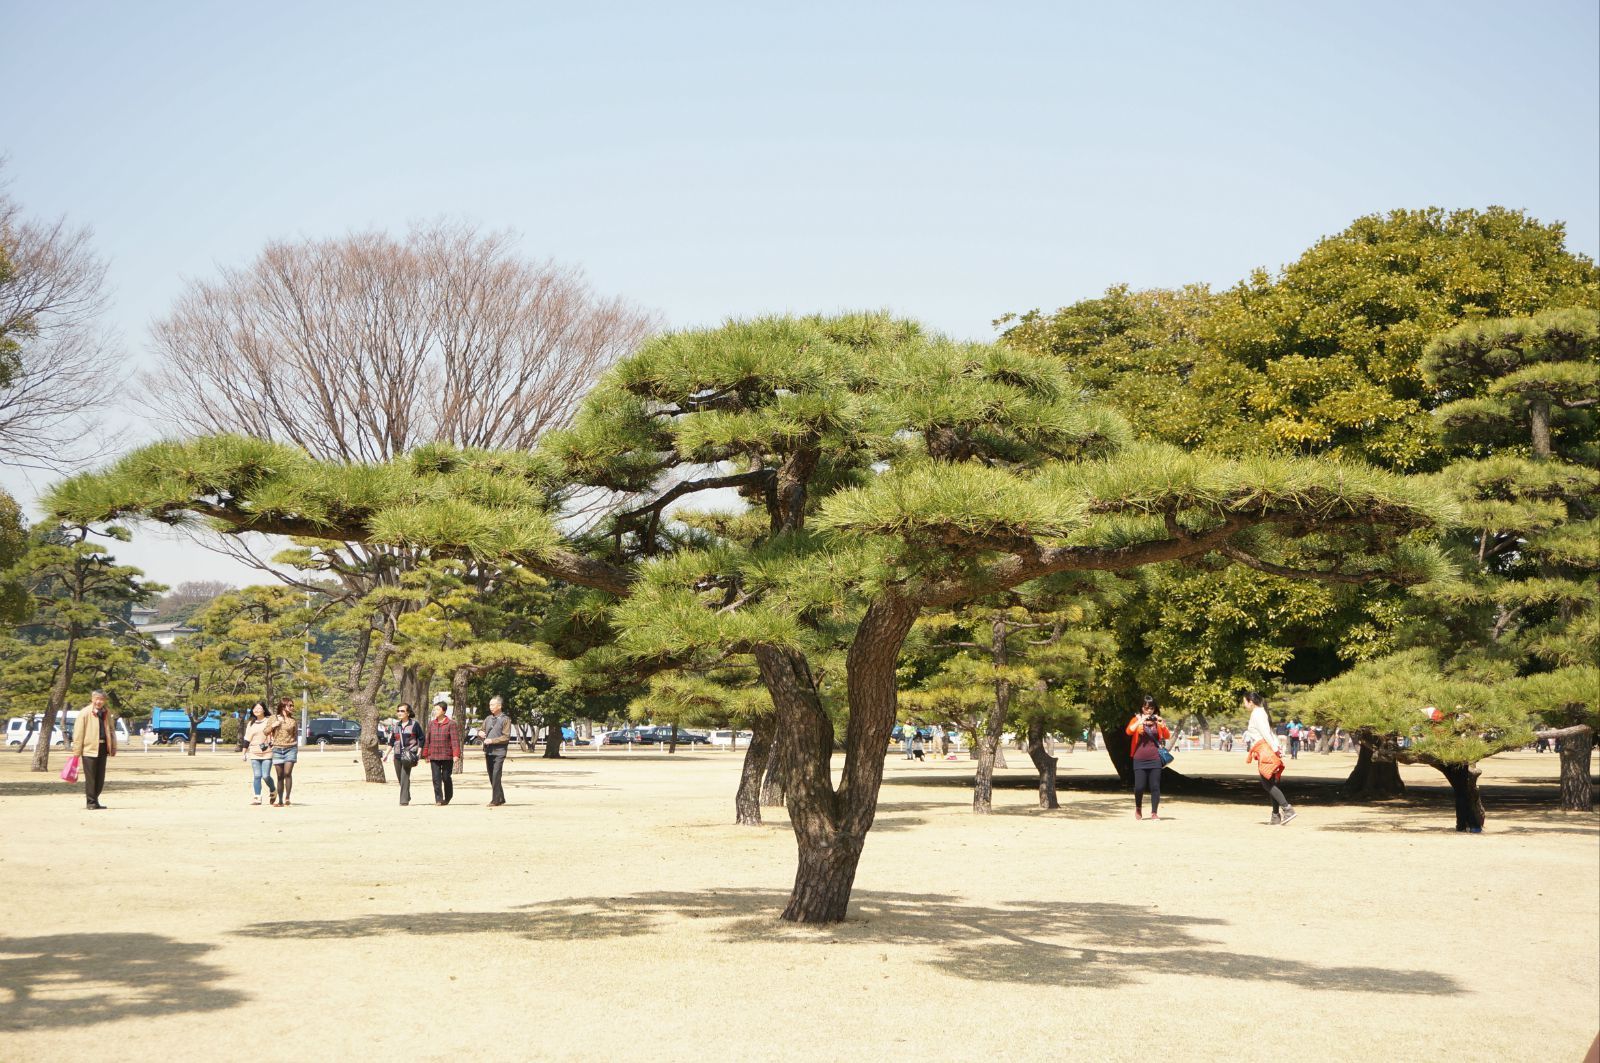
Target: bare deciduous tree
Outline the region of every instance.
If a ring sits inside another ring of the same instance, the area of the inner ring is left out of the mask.
[[[154,334],[159,365],[143,378],[145,404],[180,433],[236,432],[296,444],[318,457],[361,462],[384,461],[427,442],[511,449],[529,448],[544,431],[563,425],[598,373],[635,347],[653,327],[651,317],[621,300],[598,297],[575,269],[522,259],[507,232],[486,233],[466,225],[441,223],[414,228],[403,238],[365,232],[329,240],[270,244],[251,265],[190,286]],[[414,551],[393,548],[323,545],[312,550],[299,569],[335,578],[344,592],[336,601],[347,606],[415,566]],[[345,684],[352,703],[370,703],[392,647],[394,616],[390,609],[374,615],[372,628],[358,635],[358,651]],[[413,703],[423,701],[430,673],[405,663],[395,681]],[[248,549],[231,553],[292,585],[307,584]],[[384,781],[376,755],[364,759],[368,781]],[[375,731],[364,720],[362,749],[375,754]]]
[[[224,270],[217,281],[193,283],[154,333],[160,366],[144,378],[146,402],[182,432],[238,432],[294,443],[319,456],[354,461],[382,461],[429,441],[501,448],[527,448],[544,430],[561,425],[597,374],[636,345],[651,328],[651,318],[621,300],[599,298],[575,269],[521,259],[508,232],[486,233],[466,225],[441,223],[414,228],[401,240],[382,233],[361,233],[330,240],[270,244],[248,268]]]
[[[58,469],[102,453],[102,425],[91,414],[105,404],[121,383],[116,351],[100,320],[105,307],[105,263],[93,253],[88,229],[70,227],[64,220],[41,222],[24,217],[19,206],[0,189],[0,462]]]

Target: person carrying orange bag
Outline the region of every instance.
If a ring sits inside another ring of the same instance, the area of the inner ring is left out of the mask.
[[[1285,766],[1264,702],[1255,691],[1247,691],[1242,694],[1243,707],[1251,713],[1246,731],[1247,763],[1256,762],[1262,787],[1272,802],[1273,808],[1269,825],[1287,824],[1299,815],[1288,802],[1278,785]]]

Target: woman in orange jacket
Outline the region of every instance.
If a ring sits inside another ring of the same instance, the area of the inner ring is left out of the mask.
[[[1131,749],[1133,760],[1136,818],[1143,820],[1143,794],[1148,789],[1151,796],[1151,820],[1159,819],[1160,776],[1163,765],[1160,755],[1163,743],[1170,738],[1170,732],[1158,712],[1153,697],[1145,694],[1140,711],[1130,721],[1125,730],[1131,737]]]
[[[1242,694],[1242,705],[1250,714],[1245,740],[1248,751],[1246,761],[1256,763],[1262,786],[1273,806],[1269,825],[1285,825],[1297,817],[1297,812],[1288,802],[1278,785],[1284,771],[1284,764],[1275,732],[1271,724],[1264,701],[1259,694],[1248,690]]]

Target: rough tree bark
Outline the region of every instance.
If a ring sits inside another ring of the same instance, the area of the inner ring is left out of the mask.
[[[1560,741],[1560,807],[1565,811],[1590,812],[1593,808],[1593,795],[1589,768],[1594,742],[1594,729],[1587,725],[1576,725],[1571,727],[1537,732],[1537,737]]]
[[[994,699],[985,718],[977,743],[977,765],[974,778],[973,811],[978,814],[992,813],[993,776],[1002,733],[1010,710],[1011,686],[1009,679],[999,678],[994,683]],[[1003,667],[1007,662],[1007,625],[1003,617],[997,617],[993,620],[991,632],[991,657],[996,667]]]
[[[388,661],[395,647],[391,637],[385,633],[377,648],[373,665],[353,700],[360,727],[359,746],[365,782],[382,784],[386,782],[386,774],[377,735],[378,710],[377,703]]]
[[[1367,742],[1358,742],[1358,760],[1343,786],[1343,794],[1349,799],[1362,801],[1379,800],[1402,796],[1405,792],[1405,785],[1399,774],[1399,764],[1391,757],[1377,757],[1372,745]]]
[[[675,720],[671,725],[669,740],[668,754],[675,754],[678,742],[679,726]]]
[[[62,718],[67,696],[76,666],[79,640],[76,631],[69,631],[65,649],[49,694],[43,720],[39,730],[33,757],[30,767],[33,772],[48,772],[51,740],[56,721]],[[21,748],[26,748],[26,740]]]
[[[458,745],[462,752],[461,756],[454,761],[453,770],[458,776],[465,772],[466,734],[465,722],[469,697],[469,684],[472,672],[469,667],[457,667],[451,673],[451,693],[452,721],[457,734]],[[426,706],[424,710],[425,714],[432,706]]]
[[[559,716],[547,715],[545,721],[547,730],[545,748],[542,755],[544,759],[562,759],[563,729],[563,721]]]
[[[1028,732],[1028,749],[1029,755],[1039,772],[1038,796],[1040,807],[1044,809],[1058,809],[1059,804],[1056,786],[1057,758],[1049,754],[1045,747],[1045,727],[1042,717],[1030,720]]]
[[[762,807],[787,808],[787,793],[784,780],[785,755],[782,748],[785,743],[781,727],[775,725],[775,729],[767,749],[760,789],[759,803]]]
[[[766,769],[769,752],[772,746],[773,720],[771,716],[759,716],[752,723],[752,737],[746,749],[742,763],[740,779],[735,799],[736,825],[762,825],[761,800],[762,777]]]
[[[838,788],[832,785],[833,726],[819,699],[806,658],[798,653],[760,646],[755,653],[764,682],[772,696],[784,742],[789,809],[798,847],[798,866],[791,895],[781,918],[811,924],[843,921],[866,835],[872,824],[885,766],[885,754],[897,713],[895,664],[918,609],[911,603],[890,593],[874,601],[865,613],[846,657],[847,695],[851,710],[846,729],[845,760]]]
[[[1486,819],[1486,812],[1482,803],[1478,782],[1481,772],[1476,764],[1447,764],[1431,761],[1431,765],[1440,771],[1451,785],[1456,808],[1456,822],[1455,829],[1459,832],[1480,832]]]

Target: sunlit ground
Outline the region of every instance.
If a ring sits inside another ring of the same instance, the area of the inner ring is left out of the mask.
[[[364,785],[349,750],[303,755],[293,808],[251,807],[247,768],[230,755],[126,752],[113,762],[103,813],[85,813],[80,789],[27,771],[26,757],[0,753],[0,894],[8,907],[0,944],[0,1060],[567,1059],[1579,1060],[1600,1026],[1600,832],[1596,818],[1555,812],[1555,755],[1511,754],[1485,766],[1490,822],[1483,836],[1456,835],[1448,792],[1434,771],[1406,768],[1409,798],[1386,806],[1336,805],[1330,783],[1348,772],[1352,757],[1302,755],[1284,782],[1302,818],[1275,829],[1238,753],[1182,753],[1188,774],[1235,779],[1239,786],[1168,797],[1161,822],[1135,822],[1129,798],[1110,787],[1108,760],[1082,751],[1062,758],[1063,809],[1042,813],[1015,751],[990,818],[970,814],[967,760],[913,764],[893,754],[847,925],[801,929],[775,920],[793,870],[794,844],[781,811],[762,829],[731,825],[737,754],[579,751],[561,762],[518,756],[508,769],[511,805],[489,810],[480,758],[449,808],[434,807],[420,772],[414,805],[397,808],[394,788]]]

